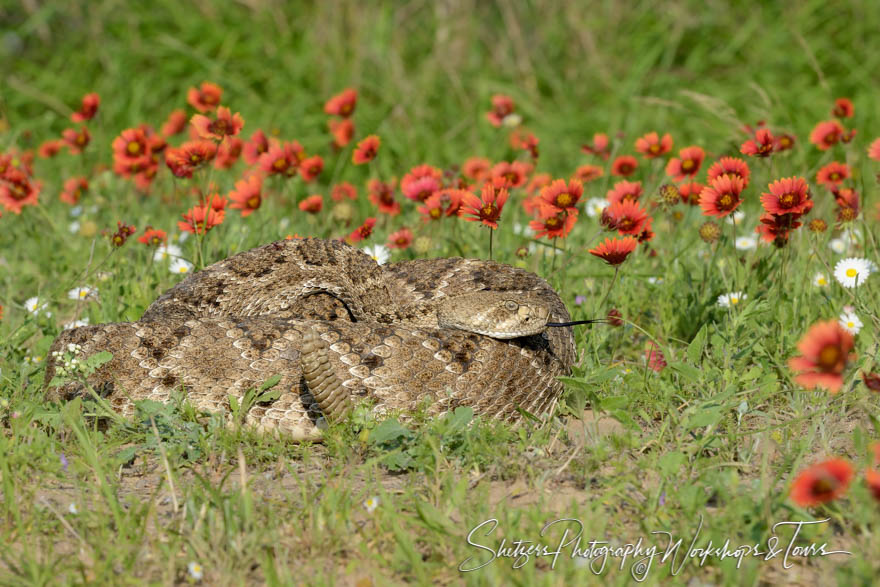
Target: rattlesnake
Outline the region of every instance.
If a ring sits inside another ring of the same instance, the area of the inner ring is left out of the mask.
[[[546,281],[527,271],[492,261],[455,258],[413,260],[380,266],[366,254],[337,240],[303,239],[276,242],[232,256],[191,275],[159,297],[137,322],[90,325],[62,332],[53,344],[45,380],[50,383],[71,348],[79,360],[104,350],[114,356],[89,376],[86,382],[124,416],[132,415],[136,399],[169,400],[173,391],[181,388],[194,408],[212,412],[228,412],[230,395],[239,398],[277,373],[280,398],[250,407],[245,422],[266,430],[277,429],[299,439],[318,439],[321,415],[337,417],[351,404],[367,397],[375,414],[408,413],[424,405],[429,414],[439,414],[466,404],[482,415],[515,420],[523,410],[537,415],[551,409],[563,388],[556,376],[568,374],[576,356],[571,327],[544,328],[545,322],[564,323],[571,319],[563,303]],[[82,382],[71,377],[61,385],[47,388],[48,399],[66,399],[86,393]]]

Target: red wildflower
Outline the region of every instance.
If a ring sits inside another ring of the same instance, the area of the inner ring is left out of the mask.
[[[607,323],[612,326],[617,327],[624,326],[623,317],[620,311],[616,308],[612,308],[612,309],[608,311],[606,318]]]
[[[638,244],[637,239],[631,236],[627,236],[621,239],[613,238],[606,238],[605,241],[594,248],[588,252],[600,258],[610,265],[618,265],[624,262],[629,255],[634,251]]]
[[[247,165],[255,165],[259,160],[261,155],[265,153],[269,150],[270,146],[269,142],[262,130],[257,129],[243,146],[242,155]]]
[[[845,493],[854,475],[854,471],[852,465],[844,459],[833,458],[814,465],[801,472],[794,481],[789,495],[794,503],[802,507],[809,507],[832,501]]]
[[[761,202],[767,212],[774,214],[803,214],[812,208],[808,185],[802,177],[792,177],[777,180],[769,184],[770,193],[762,193]]]
[[[352,88],[348,88],[330,98],[324,105],[324,112],[329,115],[336,115],[346,119],[351,116],[355,109],[357,101],[357,91]]]
[[[743,190],[748,186],[750,177],[750,170],[746,162],[741,159],[732,157],[723,157],[711,165],[707,171],[707,181],[710,183],[719,176],[724,175],[730,175],[740,177],[743,181]]]
[[[540,193],[540,190],[552,183],[552,176],[547,173],[538,173],[531,176],[525,188],[527,193],[532,194]],[[573,179],[580,179],[576,177]]]
[[[868,149],[868,157],[876,161],[880,161],[880,138],[876,138],[870,145]]]
[[[131,225],[127,225],[123,222],[119,221],[117,223],[118,227],[117,231],[110,236],[111,244],[116,248],[123,246],[127,241],[128,237],[136,232],[135,226]]]
[[[372,179],[367,182],[368,198],[372,203],[378,207],[379,212],[394,216],[400,213],[401,208],[400,203],[396,201],[394,193],[394,187],[395,181],[383,182],[377,179]]]
[[[624,155],[616,158],[612,164],[611,170],[611,174],[616,176],[627,177],[634,173],[638,166],[638,162],[634,156],[628,155]]]
[[[850,172],[847,164],[836,162],[832,162],[822,167],[817,173],[816,178],[816,183],[827,187],[833,190],[841,184],[846,179],[850,177]]]
[[[249,175],[246,179],[235,182],[235,188],[227,195],[231,203],[229,208],[241,210],[241,217],[247,217],[260,207],[262,200],[262,177],[257,173]]]
[[[199,137],[205,139],[209,139],[222,140],[224,137],[237,135],[240,131],[244,124],[244,120],[239,113],[232,114],[230,109],[223,106],[219,106],[216,111],[216,118],[213,120],[207,116],[201,114],[197,114],[192,117],[191,122]]]
[[[552,182],[550,185],[542,189],[540,195],[541,199],[547,204],[559,209],[564,209],[576,215],[576,206],[583,194],[583,186],[581,182],[577,180],[570,180],[567,185],[565,181],[561,179]]]
[[[650,343],[650,347],[645,350],[646,363],[647,362],[647,367],[659,373],[668,365],[661,350],[655,347],[653,343]]]
[[[575,171],[573,178],[577,179],[583,183],[588,183],[603,176],[604,172],[601,167],[587,164],[578,167]]]
[[[741,203],[740,195],[744,186],[742,177],[728,175],[723,175],[714,179],[710,184],[701,191],[699,203],[704,215],[722,217],[732,213]]]
[[[218,107],[220,103],[223,91],[219,86],[210,82],[203,82],[199,88],[190,88],[188,92],[187,100],[189,104],[202,113],[212,111]]]
[[[854,107],[852,101],[847,98],[839,98],[835,100],[835,104],[831,112],[832,116],[839,118],[850,118],[854,116]]]
[[[380,144],[380,138],[374,134],[366,137],[359,142],[353,152],[352,159],[353,164],[358,165],[367,163],[376,158]]]
[[[647,242],[653,239],[655,235],[651,228],[653,219],[652,217],[648,216],[646,220],[645,224],[640,232],[636,236],[639,243]]]
[[[44,141],[38,148],[38,155],[43,158],[53,158],[61,149],[65,143],[63,140],[57,139]]]
[[[515,108],[513,99],[506,95],[498,94],[491,97],[492,110],[487,113],[486,117],[493,126],[497,127],[501,126],[505,118],[514,112]]]
[[[376,222],[376,218],[372,217],[368,217],[362,225],[353,231],[346,239],[349,243],[355,243],[370,237]]]
[[[514,129],[511,133],[509,139],[510,144],[513,149],[528,151],[532,159],[535,160],[539,157],[539,152],[538,148],[539,140],[533,133],[525,131],[524,129]]]
[[[674,157],[669,160],[666,167],[666,174],[674,179],[674,181],[682,181],[688,178],[693,178],[699,171],[705,156],[704,150],[698,146],[689,146],[679,151],[679,157]]]
[[[622,200],[610,204],[603,213],[607,227],[612,230],[617,230],[620,235],[638,235],[642,232],[646,225],[648,217],[647,212],[639,206],[638,202],[631,200]]]
[[[835,201],[838,207],[837,214],[837,220],[842,223],[854,220],[858,217],[860,210],[860,200],[858,192],[850,188],[842,188],[834,192],[835,197]]]
[[[146,135],[142,128],[131,128],[123,130],[113,141],[112,145],[114,161],[118,162],[126,168],[130,168],[133,164],[137,164],[138,169],[145,167],[148,163],[151,155],[150,145]]]
[[[434,193],[442,188],[440,177],[433,174],[422,174],[415,176],[412,171],[401,180],[401,189],[405,197],[412,200],[423,202]],[[422,168],[426,168],[430,166],[419,166]]]
[[[635,140],[635,148],[637,152],[642,153],[645,158],[652,159],[663,155],[667,153],[671,150],[673,143],[672,139],[669,133],[664,134],[661,140],[656,132],[651,132]]]
[[[186,213],[182,215],[184,220],[178,222],[179,229],[194,234],[204,234],[223,222],[225,217],[225,211],[219,211],[215,210],[209,206],[197,206],[192,208]]]
[[[309,196],[299,203],[298,207],[302,211],[312,214],[317,214],[323,209],[323,196],[319,194],[315,194]]]
[[[438,191],[433,194],[424,201],[424,206],[418,207],[418,211],[424,221],[440,220],[444,215],[443,208],[442,194]]]
[[[765,242],[775,242],[780,246],[787,243],[790,231],[799,227],[803,224],[798,220],[802,214],[790,213],[777,214],[773,213],[764,213],[759,219],[759,223],[755,230],[762,238]],[[812,207],[812,201],[810,201],[810,207]]]
[[[182,109],[174,109],[169,115],[167,119],[163,124],[160,131],[162,135],[167,138],[182,133],[186,126],[188,118],[186,112]]]
[[[218,169],[229,169],[238,161],[243,149],[244,143],[239,137],[228,137],[219,144],[218,151],[214,163],[214,167]]]
[[[88,129],[83,125],[79,130],[71,129],[65,129],[62,133],[62,140],[66,143],[71,154],[79,154],[89,144],[91,137]]]
[[[693,206],[695,206],[699,204],[700,195],[705,186],[698,182],[681,183],[678,187],[679,194],[683,203]]]
[[[577,220],[578,212],[576,208],[561,208],[545,204],[539,208],[539,218],[534,220],[530,221],[529,226],[535,233],[536,238],[546,237],[549,238],[567,237],[573,228]]]
[[[643,192],[641,181],[633,182],[623,180],[614,184],[613,188],[606,193],[606,199],[611,203],[623,201],[627,200],[636,201],[640,198]]]
[[[72,113],[71,118],[72,122],[77,123],[84,122],[92,119],[95,115],[99,107],[100,101],[99,95],[96,93],[88,93],[82,99],[81,107],[79,111]]]
[[[9,167],[3,175],[4,182],[0,182],[0,202],[6,210],[17,214],[21,214],[21,209],[25,206],[37,204],[42,185],[40,182],[33,182],[19,169]]]
[[[876,501],[880,502],[880,472],[872,469],[867,470],[865,479],[869,490],[872,496]]]
[[[89,186],[87,179],[84,177],[72,177],[64,182],[64,188],[60,195],[61,201],[71,205],[76,205],[79,201],[83,193],[87,191]]]
[[[324,163],[322,157],[315,155],[300,161],[299,171],[303,181],[308,183],[315,180],[322,173]]]
[[[849,359],[854,343],[852,335],[841,326],[836,319],[814,324],[799,342],[797,346],[802,355],[789,359],[789,367],[799,373],[793,380],[810,390],[818,386],[828,389],[832,393],[838,392],[843,384],[843,372]]]
[[[275,143],[270,145],[267,151],[261,154],[258,159],[261,170],[267,174],[272,175],[278,174],[290,177],[296,175],[298,168],[304,157],[304,151],[297,141],[293,141],[283,145]]]
[[[491,166],[490,160],[482,157],[471,157],[464,162],[462,166],[462,174],[466,177],[479,181],[488,177]]]
[[[602,157],[602,159],[606,160],[610,157],[609,146],[609,140],[607,135],[603,133],[597,133],[593,135],[593,141],[592,145],[585,144],[581,146],[581,150],[586,153],[596,155]]]
[[[333,144],[333,148],[340,149],[348,145],[351,141],[354,135],[355,129],[352,119],[328,119],[328,126],[330,133],[334,136]]]
[[[771,132],[765,128],[760,128],[755,133],[754,138],[746,141],[741,145],[740,151],[742,154],[750,156],[765,157],[769,156],[774,151],[774,138]]]
[[[464,220],[481,222],[492,229],[497,229],[497,223],[500,218],[501,212],[509,196],[508,190],[504,188],[497,190],[492,183],[486,182],[483,186],[480,198],[469,192],[463,193],[460,215],[467,216]]]
[[[444,215],[448,217],[459,215],[462,202],[466,194],[471,193],[467,190],[449,188],[438,191],[430,197],[436,197],[444,207]]]
[[[165,153],[166,163],[169,168],[176,177],[191,177],[193,172],[202,165],[211,161],[216,155],[217,149],[216,144],[210,141],[199,140],[185,142],[179,148],[168,148]]]
[[[782,133],[774,136],[774,152],[781,152],[792,149],[794,148],[796,141],[794,135],[787,133]]]
[[[499,162],[492,167],[489,173],[489,178],[504,178],[506,185],[505,187],[512,188],[520,187],[525,184],[528,176],[532,170],[532,165],[521,161],[515,161],[513,162]]]
[[[332,187],[331,197],[336,203],[345,199],[356,200],[357,198],[357,190],[355,186],[348,182],[342,182]]]
[[[138,242],[148,246],[152,246],[157,247],[167,242],[167,235],[165,231],[157,229],[153,229],[151,226],[147,226],[142,236],[138,237]]]
[[[817,148],[824,151],[829,149],[844,138],[845,130],[841,123],[835,120],[821,122],[816,125],[810,135],[810,142],[816,145]]]
[[[413,232],[408,228],[405,227],[389,235],[387,242],[388,248],[405,250],[410,246],[413,240]]]

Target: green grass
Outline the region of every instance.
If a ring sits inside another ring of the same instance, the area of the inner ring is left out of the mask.
[[[234,210],[202,243],[206,263],[292,233],[343,237],[374,211],[364,187],[368,177],[398,178],[421,162],[448,168],[478,154],[499,162],[520,156],[484,118],[492,93],[511,94],[527,128],[540,137],[539,171],[566,178],[590,158],[578,149],[598,131],[610,134],[614,154],[633,153],[634,138],[653,130],[672,133],[676,150],[695,143],[707,150],[707,163],[738,152],[741,125],[765,118],[772,129],[796,134],[798,148],[765,161],[749,160],[753,175],[736,235],[751,234],[761,210],[759,196],[771,180],[798,174],[810,181],[816,205],[808,217],[834,222],[834,198],[814,181],[817,169],[832,160],[848,162],[865,211],[855,224],[862,234],[846,253],[880,262],[876,213],[880,164],[867,160],[864,149],[880,132],[878,93],[880,6],[861,1],[781,3],[481,1],[356,3],[341,1],[220,3],[159,1],[151,3],[87,2],[5,3],[0,17],[0,151],[32,149],[72,126],[67,117],[85,92],[97,91],[103,101],[86,154],[35,160],[35,174],[43,183],[40,205],[0,217],[0,529],[1,584],[166,584],[192,581],[186,565],[198,561],[207,584],[384,584],[388,583],[549,584],[631,583],[631,560],[609,559],[600,578],[568,556],[532,558],[518,569],[510,557],[465,574],[457,569],[469,557],[484,563],[488,552],[467,544],[468,531],[491,517],[499,521],[493,534],[475,533],[472,541],[497,547],[502,538],[537,541],[546,522],[571,517],[583,523],[583,547],[591,539],[666,547],[665,530],[688,545],[703,517],[698,544],[766,544],[776,522],[831,519],[801,531],[799,540],[854,554],[795,560],[792,569],[760,558],[690,561],[680,569],[654,561],[646,582],[869,584],[880,571],[880,510],[862,481],[870,443],[880,438],[877,397],[860,383],[859,370],[874,370],[880,313],[876,275],[856,290],[841,289],[827,269],[842,257],[827,246],[840,232],[795,232],[788,247],[734,251],[728,223],[716,246],[701,242],[699,208],[653,209],[655,239],[626,262],[604,305],[614,272],[585,251],[604,237],[596,220],[582,213],[560,260],[543,243],[525,260],[513,252],[530,241],[512,228],[529,220],[514,192],[494,240],[495,258],[536,271],[557,288],[575,318],[599,317],[616,307],[629,322],[625,327],[595,326],[576,330],[580,357],[558,417],[543,427],[472,421],[465,410],[435,421],[373,423],[357,418],[331,430],[323,445],[301,445],[225,424],[221,417],[196,413],[182,398],[168,406],[145,404],[132,421],[97,421],[91,402],[46,403],[41,388],[47,348],[64,323],[81,316],[97,323],[137,319],[156,296],[180,280],[134,239],[115,252],[99,233],[120,221],[165,229],[176,240],[179,216],[196,202],[186,191],[210,178],[173,182],[164,166],[148,197],[100,166],[111,165],[111,141],[121,130],[145,122],[158,127],[173,108],[186,107],[186,89],[208,79],[224,87],[224,102],[245,117],[245,138],[259,127],[325,158],[325,171],[315,183],[269,181],[263,208],[244,220]],[[786,362],[811,323],[836,317],[845,305],[854,305],[864,322],[841,394],[804,390],[793,382]],[[372,243],[404,225],[431,240],[424,250],[395,252],[393,260],[422,256],[488,256],[486,231],[469,222],[423,225],[409,200],[401,217],[380,218]],[[350,165],[351,147],[333,154],[322,104],[348,85],[358,89],[357,138],[376,132],[383,139],[378,158],[367,169]],[[805,466],[834,455],[853,461],[857,476],[845,497],[821,508],[802,509],[787,498],[791,481]],[[808,133],[842,95],[855,102],[855,141],[823,153],[808,143]],[[58,199],[64,179],[76,174],[91,178],[80,217]],[[351,181],[361,194],[346,216],[329,199],[330,185]],[[662,167],[639,160],[647,202],[665,180]],[[314,219],[298,211],[295,204],[311,193],[325,194],[325,210]],[[663,350],[668,366],[659,374],[645,367],[644,353],[651,343]],[[99,288],[95,301],[68,301],[67,290],[84,284]],[[731,311],[716,306],[717,296],[736,290],[749,296]],[[245,167],[209,175],[226,194]],[[31,315],[22,304],[33,295],[48,303],[52,317]],[[614,182],[607,174],[586,187],[586,197],[603,197]],[[832,280],[825,289],[810,283],[820,270]],[[563,533],[557,524],[544,539],[556,545]],[[180,246],[195,260],[195,238]],[[783,546],[792,530],[777,529]]]

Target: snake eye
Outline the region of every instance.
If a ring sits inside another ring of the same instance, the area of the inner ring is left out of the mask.
[[[512,300],[508,300],[504,302],[504,306],[506,310],[510,312],[514,312],[518,310],[519,304]]]

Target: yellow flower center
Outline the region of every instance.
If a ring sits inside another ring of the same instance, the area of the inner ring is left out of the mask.
[[[824,347],[820,352],[817,361],[819,367],[826,371],[832,370],[837,364],[841,356],[841,352],[837,345],[829,344]]]
[[[827,280],[823,277],[822,277],[817,280],[817,283],[821,286],[827,285]]]
[[[259,206],[260,202],[260,198],[257,196],[253,196],[247,200],[246,203],[249,208],[256,208]]]
[[[733,202],[733,197],[729,194],[724,194],[720,196],[718,201],[719,207],[723,209],[728,209],[732,206]]]
[[[738,297],[732,296],[730,299],[730,303],[731,305],[735,305],[739,303],[739,299]]]
[[[848,268],[845,273],[846,276],[850,278],[854,278],[858,276],[858,271],[854,268]]]
[[[568,193],[566,192],[561,194],[557,198],[557,203],[562,207],[566,207],[570,205],[573,201],[573,197]]]
[[[127,148],[128,153],[134,155],[139,153],[141,148],[139,143],[133,141],[128,143]]]
[[[781,206],[787,208],[791,207],[795,203],[796,199],[795,195],[791,193],[786,193],[779,197],[779,202]]]
[[[852,321],[848,321],[847,323],[847,327],[849,328],[853,328],[855,327],[855,323]]]
[[[682,162],[681,166],[682,170],[686,171],[690,171],[691,170],[695,167],[695,163],[693,160],[687,159]]]

